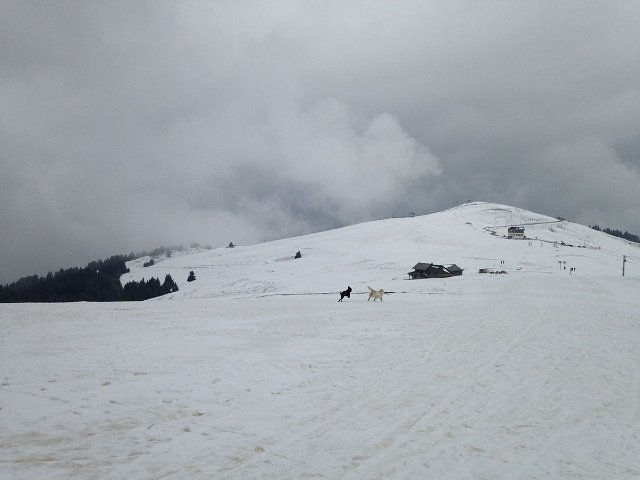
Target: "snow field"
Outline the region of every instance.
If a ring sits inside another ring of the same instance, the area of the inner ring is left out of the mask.
[[[536,277],[501,277],[484,292],[387,295],[384,302],[367,303],[363,295],[338,304],[332,296],[284,296],[122,304],[3,305],[2,386],[2,463],[10,478],[417,478],[633,478],[640,473],[638,351],[640,335],[635,282],[574,278],[559,273],[548,282]]]

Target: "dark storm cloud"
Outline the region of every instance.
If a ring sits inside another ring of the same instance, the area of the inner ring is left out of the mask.
[[[78,264],[113,253],[195,241],[216,245],[254,242],[398,214],[432,212],[469,199],[504,202],[552,215],[640,232],[640,110],[639,5],[634,2],[280,2],[13,2],[3,3],[0,30],[0,283],[23,275]]]

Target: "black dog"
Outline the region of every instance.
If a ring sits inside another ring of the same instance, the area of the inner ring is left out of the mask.
[[[348,288],[344,291],[340,292],[340,299],[337,301],[340,302],[342,301],[344,297],[350,298],[350,294],[352,290],[350,286],[348,286]]]

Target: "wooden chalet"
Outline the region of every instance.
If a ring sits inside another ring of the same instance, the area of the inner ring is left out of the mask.
[[[448,265],[439,265],[431,263],[418,263],[413,268],[415,269],[407,274],[413,279],[436,278],[443,278],[462,275],[463,269],[454,264]]]

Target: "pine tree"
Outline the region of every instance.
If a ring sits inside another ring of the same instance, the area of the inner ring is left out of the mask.
[[[167,274],[165,278],[164,282],[162,286],[164,293],[171,293],[176,292],[179,290],[177,285],[169,274]]]

